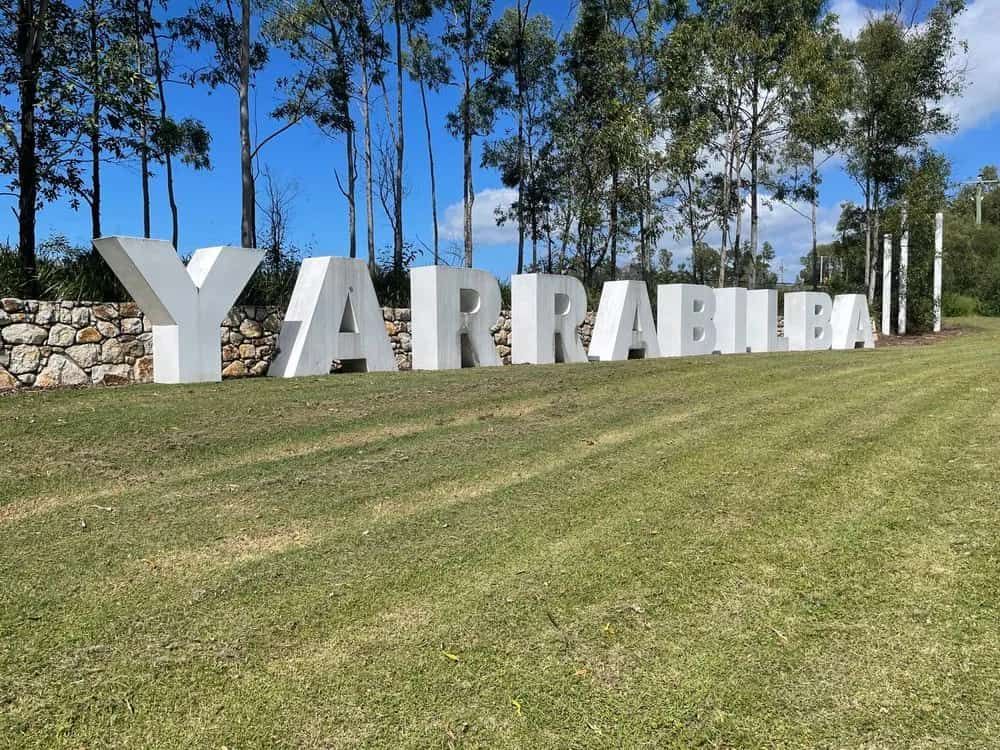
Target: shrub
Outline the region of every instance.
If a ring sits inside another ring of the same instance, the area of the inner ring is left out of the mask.
[[[964,317],[973,316],[979,314],[980,306],[979,300],[973,296],[954,293],[946,292],[942,294],[942,307],[943,315],[947,317]]]
[[[73,246],[63,235],[54,235],[39,245],[37,253],[38,285],[41,299],[120,301],[130,299],[115,275],[95,249]],[[0,294],[22,297],[23,281],[16,248],[4,244],[0,249]]]

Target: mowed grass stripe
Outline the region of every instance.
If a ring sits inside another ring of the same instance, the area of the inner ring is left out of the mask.
[[[843,703],[844,675],[854,675],[868,697],[880,676],[852,665],[850,635],[884,633],[886,616],[910,604],[905,592],[878,585],[896,573],[876,540],[911,533],[888,486],[932,485],[953,495],[992,482],[985,470],[928,477],[903,447],[932,440],[920,421],[932,411],[951,411],[956,444],[979,442],[971,423],[996,409],[988,395],[959,399],[995,376],[995,329],[923,350],[774,357],[550,369],[569,385],[594,377],[583,403],[530,416],[527,430],[506,416],[456,426],[438,425],[406,439],[403,450],[431,463],[431,477],[351,477],[349,450],[305,451],[302,470],[311,475],[297,499],[281,486],[297,474],[291,459],[213,467],[213,480],[266,485],[223,506],[217,496],[180,495],[157,507],[157,492],[184,493],[192,478],[118,497],[153,513],[115,516],[119,534],[183,556],[154,575],[140,569],[122,581],[127,559],[112,543],[78,564],[88,575],[74,596],[72,571],[51,559],[88,545],[86,535],[68,533],[58,510],[0,529],[24,553],[36,530],[53,536],[51,554],[24,568],[18,584],[57,572],[36,612],[52,617],[55,633],[32,632],[30,622],[4,618],[28,648],[2,657],[29,679],[11,684],[13,726],[29,730],[28,745],[111,743],[116,738],[137,744],[266,746],[280,740],[299,746],[445,746],[453,733],[469,746],[754,745],[764,736],[785,745],[919,743],[942,727],[939,739],[986,737],[960,705],[941,700],[945,716],[910,716],[892,733],[884,730],[907,695],[862,713]],[[840,595],[835,608],[804,606],[796,589],[820,571]],[[867,657],[892,666],[928,644],[917,631],[911,643],[892,643],[897,655],[866,639]],[[788,625],[828,623],[848,653],[822,649],[824,632]],[[788,678],[826,654],[828,664],[811,681]],[[867,629],[848,626],[865,618],[865,588],[875,595]],[[956,513],[927,499],[924,520]],[[811,527],[819,539],[840,538],[823,551],[805,543]],[[38,604],[20,584],[10,605]],[[217,566],[205,530],[218,535],[216,558],[236,558]],[[510,386],[534,377],[530,368],[515,368]],[[558,438],[566,432],[590,437],[578,447]],[[261,555],[239,555],[258,535]],[[976,682],[983,699],[996,696],[987,680]],[[461,654],[458,664],[440,654],[442,645]],[[499,469],[512,461],[524,462],[524,471]],[[462,475],[481,490],[463,493]],[[924,596],[952,595],[931,585]],[[110,531],[98,522],[90,539]],[[882,416],[870,407],[889,400]]]

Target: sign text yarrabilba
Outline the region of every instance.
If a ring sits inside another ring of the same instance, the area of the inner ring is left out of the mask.
[[[512,276],[512,359],[515,364],[622,360],[637,355],[652,357],[867,348],[875,346],[865,295],[829,295],[813,292],[787,293],[784,298],[784,336],[778,336],[776,290],[716,289],[690,283],[658,286],[656,323],[644,282],[616,281],[604,283],[589,349],[585,351],[576,332],[587,312],[587,298],[581,281],[569,276],[535,273]],[[260,251],[231,247],[199,249],[185,267],[169,242],[122,237],[95,239],[95,246],[148,317],[153,327],[154,379],[163,384],[221,380],[219,326],[262,258]],[[282,327],[271,375],[286,377],[327,374],[333,360],[356,362],[363,371],[393,370],[397,367],[372,283],[364,261],[335,257],[317,257],[304,260]],[[412,351],[414,369],[436,370],[499,364],[491,329],[500,315],[501,297],[498,281],[486,271],[432,265],[411,269]]]

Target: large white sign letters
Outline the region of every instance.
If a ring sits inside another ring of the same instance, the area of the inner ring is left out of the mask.
[[[657,287],[657,321],[653,316],[646,284],[639,280],[611,281],[604,283],[588,352],[584,351],[578,331],[587,313],[587,294],[580,281],[570,276],[534,273],[512,276],[512,362],[540,364],[701,355],[874,348],[874,337],[865,294],[831,296],[816,292],[788,292],[784,298],[784,336],[778,336],[778,293],[774,290],[718,289],[692,284],[667,284]],[[184,383],[221,380],[219,326],[262,258],[260,251],[230,247],[197,250],[186,269],[169,242],[123,237],[94,239],[94,244],[149,319],[153,328],[155,382]],[[368,269],[363,261],[338,257],[317,257],[304,260],[282,326],[270,375],[282,377],[325,374],[336,359],[356,371],[396,370],[397,366]],[[495,277],[483,270],[437,266],[411,269],[412,362],[414,369],[437,370],[501,365],[492,333],[501,312],[501,290]]]
[[[269,374],[283,377],[328,374],[332,361],[337,360],[356,371],[389,371],[397,369],[390,341],[386,331],[381,309],[365,262],[355,259],[328,257],[316,257],[303,260],[292,296],[282,324],[278,345],[279,354],[269,368]]]
[[[778,317],[778,290],[752,290],[747,292],[747,345],[750,352],[758,353],[788,351],[788,339],[778,335],[777,329]]]
[[[722,288],[714,290],[716,303],[716,311],[714,320],[716,331],[716,343],[715,350],[723,354],[745,354],[747,350],[747,316],[748,294],[747,290],[743,288]]]
[[[457,369],[466,366],[498,366],[502,364],[497,354],[491,330],[498,320],[501,309],[501,294],[497,280],[489,272],[474,269],[439,266],[428,266],[411,269],[412,349],[414,369],[434,370]]]
[[[145,314],[153,326],[154,379],[160,383],[186,383],[221,380],[220,325],[263,257],[261,252],[245,248],[219,247],[196,250],[186,269],[170,242],[157,240],[116,236],[94,239],[94,245]]]
[[[660,351],[665,357],[706,355],[714,353],[716,345],[716,326],[714,320],[716,309],[716,296],[713,289],[707,286],[690,284],[670,284],[659,286],[657,290]]]
[[[816,292],[787,293],[784,298],[785,317],[784,322],[784,332],[791,351],[808,351],[830,349],[832,340],[831,316],[832,301],[828,294]]]
[[[584,321],[587,310],[587,298],[584,286],[577,278],[565,275],[535,273],[514,275],[511,279],[512,321],[512,363],[549,364],[559,362],[587,362],[587,356],[577,330]]]
[[[858,348],[874,348],[874,335],[869,314],[866,296],[862,294],[839,295],[834,299],[831,320],[832,348],[838,350],[848,350]]]
[[[644,358],[660,357],[660,350],[657,333],[645,284],[640,281],[609,281],[603,286],[589,350],[589,357],[602,361],[628,360],[630,353],[641,352]]]

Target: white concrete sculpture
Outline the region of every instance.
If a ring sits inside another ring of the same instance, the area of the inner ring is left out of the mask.
[[[437,266],[427,266],[411,269],[412,343],[413,369],[434,370],[455,369],[478,366],[498,366],[502,364],[497,354],[491,329],[500,317],[501,297],[499,285],[495,277],[483,270]]]
[[[934,325],[933,329],[936,333],[941,331],[942,315],[942,271],[943,249],[943,224],[944,216],[942,212],[938,212],[935,217],[935,244],[933,268],[933,303]]]
[[[891,235],[885,234],[884,241],[882,271],[882,318],[881,322],[882,330],[883,335],[891,335],[892,301],[892,239]]]
[[[628,360],[631,352],[636,353],[641,352],[644,358],[660,357],[660,349],[646,286],[642,281],[610,281],[604,283],[588,353],[589,358],[604,361]]]
[[[861,344],[863,348],[875,348],[874,337],[866,296],[862,294],[837,295],[834,300],[831,319],[832,339],[832,348],[836,350],[851,350],[857,348],[857,344]]]
[[[513,275],[511,279],[512,317],[512,363],[548,364],[558,362],[587,362],[587,355],[577,331],[579,325],[583,323],[587,309],[587,296],[583,284],[574,276],[534,273]]]
[[[707,286],[690,284],[668,284],[658,286],[658,315],[660,350],[665,357],[713,354],[716,348],[716,328],[713,318],[716,313],[716,291]]]
[[[262,259],[263,253],[257,250],[233,247],[216,247],[196,250],[186,269],[170,242],[139,238],[112,236],[95,239],[94,245],[145,314],[153,328],[154,381],[158,383],[189,383],[221,380],[220,326],[239,294]]]
[[[909,232],[906,228],[901,236],[900,243],[899,274],[898,285],[898,315],[897,326],[899,335],[905,335],[907,328],[907,282],[908,260],[908,248]],[[904,213],[904,223],[905,221],[905,211]]]
[[[746,288],[718,288],[714,290],[716,307],[713,321],[715,325],[716,335],[715,350],[723,354],[745,354],[747,350],[747,313],[748,298]]]
[[[387,334],[380,306],[365,262],[357,259],[330,257],[316,257],[303,260],[282,326],[278,342],[279,353],[269,368],[269,375],[284,377],[328,374],[333,360],[344,362],[345,369],[356,371],[391,371],[397,369],[390,341]]]
[[[798,292],[784,294],[784,331],[789,351],[808,351],[830,349],[832,341],[832,330],[831,325],[832,303],[831,298],[826,293],[814,292]]]
[[[747,291],[747,345],[749,350],[756,353],[771,352],[782,352],[788,350],[788,340],[783,336],[779,336],[777,332],[778,310],[778,291],[771,289]]]

